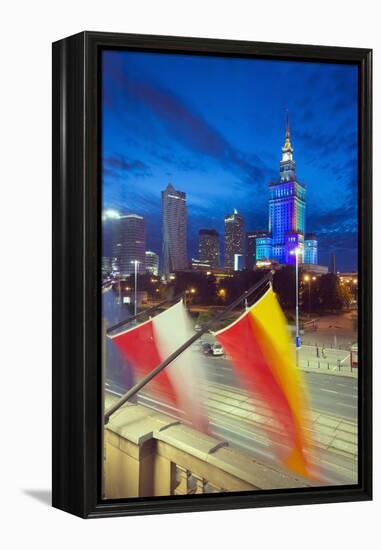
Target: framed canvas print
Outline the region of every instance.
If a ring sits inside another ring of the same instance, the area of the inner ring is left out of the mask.
[[[83,517],[90,517],[365,500],[372,498],[371,418],[371,50],[361,49],[85,32],[53,44],[53,506]]]

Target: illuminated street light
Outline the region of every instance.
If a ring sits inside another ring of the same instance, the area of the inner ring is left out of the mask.
[[[305,275],[304,277],[304,281],[307,282],[308,282],[308,299],[309,297],[308,304],[309,304],[308,309],[308,314],[310,318],[311,316],[311,280],[315,282],[316,278],[315,276],[311,278],[309,275]]]
[[[138,266],[140,263],[140,261],[136,260],[132,260],[131,263],[134,264],[135,283],[134,294],[134,316],[138,315],[137,314],[137,272]]]

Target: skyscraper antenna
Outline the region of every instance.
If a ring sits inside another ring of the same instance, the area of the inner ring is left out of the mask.
[[[286,109],[286,138],[290,138],[290,133],[289,122],[289,118],[288,109]]]

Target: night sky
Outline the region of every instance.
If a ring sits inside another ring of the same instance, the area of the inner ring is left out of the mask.
[[[329,252],[336,252],[337,270],[357,270],[357,67],[348,65],[277,61],[184,55],[108,51],[103,54],[103,209],[116,209],[123,213],[137,213],[145,216],[147,228],[147,248],[161,254],[161,192],[170,181],[176,189],[187,192],[188,226],[188,256],[197,257],[199,228],[215,228],[223,235],[223,217],[235,208],[245,217],[245,231],[268,228],[268,182],[278,179],[281,148],[284,142],[286,108],[289,113],[291,135],[298,180],[306,184],[307,194],[306,231],[317,233],[319,242],[319,263],[329,265]]]

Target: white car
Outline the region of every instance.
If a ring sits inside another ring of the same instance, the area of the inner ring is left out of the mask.
[[[212,356],[220,356],[224,355],[224,350],[221,344],[217,343],[214,343],[211,349]]]

